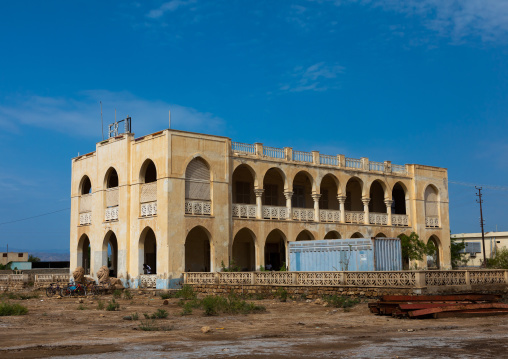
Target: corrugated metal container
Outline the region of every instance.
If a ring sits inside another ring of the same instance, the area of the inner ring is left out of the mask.
[[[11,264],[11,269],[24,270],[31,270],[32,268],[32,262],[10,262]]]
[[[382,238],[373,238],[374,248],[375,270],[378,271],[402,271],[402,262],[401,243],[399,238]]]
[[[372,240],[363,238],[365,239],[333,240],[319,240],[307,241],[289,242],[289,270],[294,271],[374,271],[374,248]]]

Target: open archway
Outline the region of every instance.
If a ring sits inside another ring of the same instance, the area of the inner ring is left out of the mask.
[[[201,158],[197,157],[190,161],[186,169],[185,176],[185,198],[186,202],[185,207],[185,213],[195,215],[211,215],[212,210],[211,199],[211,178],[210,169],[208,163]]]
[[[425,190],[424,196],[425,206],[425,213],[426,227],[439,227],[439,220],[438,197],[438,192],[437,188],[430,184]]]
[[[154,231],[150,227],[146,227],[142,232],[140,238],[138,252],[139,250],[139,273],[148,274],[157,274],[157,244],[156,237]]]
[[[310,241],[314,240],[314,236],[309,231],[305,230],[304,230],[300,232],[296,238],[296,241]]]
[[[286,257],[286,237],[279,229],[273,229],[268,235],[265,242],[265,268],[268,270],[272,270],[279,271],[283,266],[287,266]]]
[[[91,193],[92,191],[92,187],[91,182],[88,176],[85,175],[82,179],[81,182],[79,190],[79,194],[82,195],[86,195]]]
[[[392,190],[392,214],[398,214],[403,215],[407,214],[406,211],[406,192],[404,188],[400,183],[396,183]]]
[[[236,235],[234,239],[232,249],[234,264],[239,267],[243,271],[254,271],[256,268],[256,262],[255,257],[256,249],[255,242],[255,237],[252,231],[246,228],[242,228]]]
[[[324,239],[341,239],[341,236],[339,232],[335,231],[330,231],[325,235]]]
[[[427,243],[428,252],[427,259],[427,268],[430,269],[440,269],[440,242],[438,238],[434,235],[429,238],[429,239]]]
[[[353,239],[360,238],[364,238],[363,234],[359,233],[361,232],[356,232],[350,237]]]
[[[376,180],[371,184],[370,191],[369,211],[372,213],[387,213],[386,205],[384,201],[385,199],[385,193],[384,188],[380,181]]]
[[[84,268],[86,274],[90,274],[90,268],[91,252],[90,241],[87,235],[83,234],[80,238],[78,242],[77,255],[77,266],[80,266]]]
[[[210,236],[207,230],[199,226],[194,228],[187,234],[185,245],[185,272],[211,272],[211,253]]]
[[[375,238],[386,238],[386,235],[384,233],[380,232],[381,233],[376,234]]]
[[[103,243],[102,254],[103,252],[102,261],[102,265],[106,265],[109,269],[109,273],[111,277],[116,277],[118,274],[118,243],[116,235],[113,231],[109,231],[106,235]]]
[[[149,159],[147,159],[143,164],[140,171],[140,182],[143,183],[149,183],[156,182],[157,178],[157,170],[155,165],[153,161]]]

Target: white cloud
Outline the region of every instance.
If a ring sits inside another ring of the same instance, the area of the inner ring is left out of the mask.
[[[133,131],[138,135],[142,135],[168,128],[168,111],[171,110],[172,128],[191,131],[218,134],[223,131],[224,121],[210,113],[202,112],[192,108],[156,100],[146,100],[135,96],[127,92],[118,93],[101,90],[85,91],[75,98],[57,98],[36,96],[18,97],[9,99],[8,105],[0,104],[0,127],[10,132],[16,132],[21,125],[27,125],[54,130],[78,136],[101,138],[101,130],[100,101],[102,101],[104,122],[104,132],[107,137],[107,125],[114,122],[115,116],[115,108],[117,111],[117,121],[131,115]]]
[[[494,41],[499,40],[507,34],[508,30],[508,1],[502,0],[406,0],[402,1],[398,0],[359,0],[361,1],[350,0],[353,2],[359,2],[363,4],[369,4],[373,6],[410,15],[417,15],[423,18],[423,23],[426,27],[439,33],[444,36],[448,36],[457,41],[459,41],[466,37],[473,36],[481,38],[484,41]]]
[[[296,67],[292,73],[290,74],[291,80],[281,86],[280,90],[293,92],[312,91],[324,91],[330,88],[336,88],[336,79],[338,75],[344,72],[345,68],[337,64],[328,65],[324,62],[320,62],[305,68],[302,66]]]
[[[172,0],[170,1],[162,4],[159,8],[155,9],[151,9],[146,16],[150,18],[155,19],[162,17],[166,12],[172,12],[176,11],[179,7],[187,6],[196,2],[196,0]]]

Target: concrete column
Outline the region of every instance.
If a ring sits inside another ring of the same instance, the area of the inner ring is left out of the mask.
[[[338,195],[337,198],[339,202],[340,208],[340,223],[344,223],[346,222],[345,219],[346,218],[345,211],[345,206],[346,196],[342,195]]]
[[[319,200],[321,196],[321,194],[312,194],[312,197],[314,201],[314,221],[316,222],[320,222],[320,216],[319,209],[320,211],[319,204]]]
[[[361,158],[362,168],[362,169],[366,171],[369,171],[369,158],[363,157]]]
[[[259,158],[263,157],[263,144],[261,143],[255,143],[255,148],[256,156]]]
[[[285,157],[286,161],[292,161],[292,153],[293,149],[290,147],[284,147]]]
[[[369,211],[369,206],[370,198],[362,198],[362,200],[364,207],[364,216],[365,216],[364,220],[364,224],[370,224]]]
[[[387,224],[388,226],[392,226],[392,215],[391,206],[393,202],[393,200],[385,200],[384,202],[386,206],[387,210],[387,217],[388,215]]]
[[[292,219],[292,201],[293,191],[285,191],[284,194],[286,199],[287,215],[287,219],[290,220]]]
[[[313,158],[313,164],[320,164],[320,155],[319,151],[311,151]]]
[[[346,155],[341,154],[337,155],[338,162],[338,166],[344,168],[345,166],[345,156]]]
[[[262,205],[262,196],[264,192],[264,189],[254,189],[254,191],[256,198],[256,217],[257,219],[261,219],[263,218]]]
[[[385,174],[386,173],[390,173],[392,172],[391,161],[384,161]]]

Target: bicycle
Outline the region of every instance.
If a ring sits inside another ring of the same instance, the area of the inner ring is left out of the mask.
[[[50,283],[50,285],[45,289],[47,297],[51,297],[55,295],[55,294],[59,294],[61,293],[61,289],[58,283]]]
[[[77,296],[86,296],[87,294],[86,287],[78,283],[76,285],[71,283],[65,287],[61,288],[61,296],[63,297],[67,297],[76,295]]]

